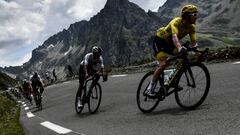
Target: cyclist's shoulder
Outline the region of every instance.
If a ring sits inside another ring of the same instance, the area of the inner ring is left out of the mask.
[[[182,18],[180,17],[176,17],[174,18],[170,21],[169,26],[180,26],[182,23]]]
[[[93,55],[93,53],[88,53],[84,56],[89,56]]]

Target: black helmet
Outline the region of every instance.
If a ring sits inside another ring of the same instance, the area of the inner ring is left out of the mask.
[[[38,74],[35,70],[33,73],[34,78],[35,77],[39,76],[38,75]]]

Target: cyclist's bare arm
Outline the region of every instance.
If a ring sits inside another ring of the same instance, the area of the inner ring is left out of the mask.
[[[173,34],[172,37],[173,42],[176,48],[178,48],[178,49],[182,47],[178,37],[177,38],[177,34]]]
[[[87,65],[84,65],[85,78],[88,78],[89,76],[87,70]]]

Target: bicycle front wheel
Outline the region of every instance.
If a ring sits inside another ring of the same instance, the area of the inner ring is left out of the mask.
[[[188,69],[186,69],[185,73],[184,71],[178,81],[178,86],[183,87],[183,90],[177,91],[175,93],[175,97],[177,104],[181,107],[185,109],[194,109],[202,104],[207,96],[209,91],[210,85],[210,76],[209,72],[207,68],[204,64],[200,63],[193,63],[195,64],[190,64],[190,68]]]
[[[137,101],[137,105],[140,110],[144,113],[149,113],[153,111],[157,106],[160,100],[158,97],[154,98],[151,98],[145,94],[143,93],[145,93],[150,82],[152,78],[154,71],[151,71],[144,75],[144,76],[141,80],[139,85],[138,88],[136,97]],[[160,89],[160,87],[159,80],[156,85],[155,89]]]
[[[42,110],[42,100],[40,92],[37,90],[36,91],[35,95],[36,93],[36,103],[38,110]]]
[[[90,92],[88,96],[89,96],[89,102],[88,104],[89,112],[93,114],[94,113],[96,113],[99,107],[101,102],[102,94],[101,86],[98,82],[95,86],[90,89]]]

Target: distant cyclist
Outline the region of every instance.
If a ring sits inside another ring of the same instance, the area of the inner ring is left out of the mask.
[[[181,39],[187,35],[189,35],[191,42],[192,47],[197,47],[196,32],[196,24],[195,26],[198,11],[196,6],[191,4],[189,5],[185,5],[182,9],[181,13],[181,17],[177,17],[172,20],[166,27],[163,27],[158,30],[157,30],[153,43],[154,54],[159,63],[159,65],[156,69],[154,73],[151,81],[147,89],[146,95],[151,96],[155,96],[156,93],[153,90],[154,86],[156,85],[157,79],[161,73],[162,73],[165,68],[167,64],[166,62],[169,54],[172,55],[176,54],[185,50],[187,49],[181,45],[180,40]],[[180,86],[175,86],[178,87]]]
[[[24,78],[22,85],[23,91],[23,95],[28,101],[29,99],[29,101],[32,105],[32,99],[31,95],[32,91],[32,87],[30,83],[30,82],[25,79]]]
[[[36,103],[36,93],[37,87],[40,87],[40,92],[41,96],[44,90],[42,79],[40,77],[37,72],[34,72],[32,76],[30,78],[31,83],[33,91],[34,99]]]
[[[46,70],[45,75],[45,76],[49,84],[51,81],[51,79],[49,74]]]
[[[80,65],[79,72],[79,85],[80,95],[82,95],[82,90],[85,80],[90,76],[95,75],[95,80],[93,80],[93,84],[90,85],[92,86],[99,81],[100,77],[97,73],[96,75],[97,71],[101,70],[99,71],[103,74],[104,65],[102,55],[102,49],[100,47],[94,46],[91,53],[86,54]],[[78,107],[82,107],[82,105],[79,100]],[[103,76],[103,81],[107,81],[105,79]]]

